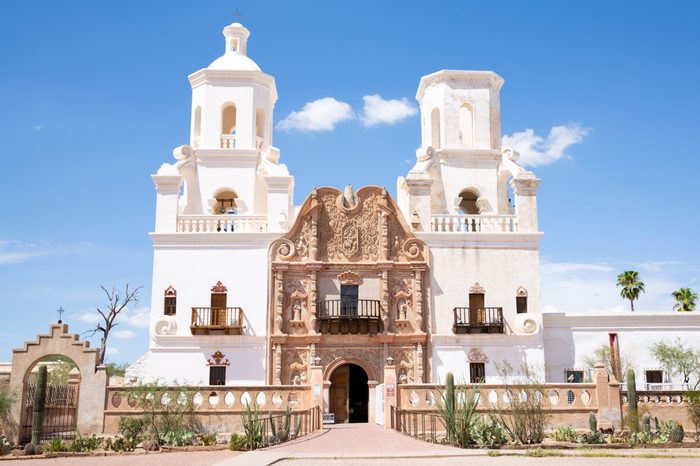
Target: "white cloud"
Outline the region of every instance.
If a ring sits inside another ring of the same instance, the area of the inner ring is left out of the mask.
[[[536,134],[532,129],[528,129],[508,135],[504,135],[502,139],[502,146],[509,147],[520,153],[520,163],[525,166],[529,166],[533,167],[538,166],[547,165],[555,162],[563,157],[568,157],[565,153],[566,149],[572,145],[581,143],[584,137],[590,132],[590,128],[586,128],[575,124],[570,125],[552,127],[546,139]]]
[[[363,97],[364,105],[363,111],[360,120],[363,125],[367,127],[374,126],[380,124],[395,124],[411,116],[417,114],[417,108],[409,103],[408,98],[384,100],[378,93],[373,95],[367,95]]]
[[[673,304],[672,292],[682,286],[692,272],[685,263],[674,261],[659,261],[630,264],[629,262],[609,261],[598,263],[549,262],[545,260],[541,266],[541,287],[543,312],[559,311],[564,312],[630,312],[629,302],[621,298],[616,283],[617,275],[624,270],[632,269],[641,270],[641,277],[645,284],[645,291],[635,303],[635,311],[671,312]]]
[[[120,313],[116,320],[117,324],[125,325],[137,328],[148,328],[150,324],[150,311],[149,307],[138,307],[133,309],[127,308]],[[71,317],[80,321],[92,324],[100,322],[102,318],[95,308],[91,310],[81,311],[71,315]],[[123,334],[134,333],[129,330],[122,330]],[[118,337],[116,338],[130,338],[134,335]],[[114,331],[115,334],[120,332]]]
[[[125,324],[133,327],[142,328],[148,328],[150,324],[150,307],[137,307],[139,308],[129,309],[125,310],[121,316],[122,320]]]
[[[136,337],[136,333],[131,330],[118,330],[111,333],[114,337],[114,338],[121,339],[131,339],[135,337]]]
[[[106,349],[106,355],[115,355],[120,353],[119,349],[115,347],[108,346]]]
[[[19,241],[5,240],[0,241],[0,264],[16,264],[24,262],[32,258],[42,256],[47,254],[47,252],[40,250],[37,244]]]
[[[338,123],[355,118],[352,108],[349,104],[335,99],[331,97],[325,97],[305,104],[301,110],[292,112],[284,119],[278,123],[277,128],[286,131],[332,131]]]

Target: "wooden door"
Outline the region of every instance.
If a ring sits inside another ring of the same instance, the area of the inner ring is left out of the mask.
[[[334,413],[336,423],[344,422],[348,422],[349,382],[349,365],[343,365],[335,370],[331,377],[331,384],[329,394],[330,398],[329,402],[330,408],[330,412]]]
[[[476,325],[483,324],[485,320],[484,312],[484,303],[485,301],[483,293],[469,293],[469,313],[470,325]]]

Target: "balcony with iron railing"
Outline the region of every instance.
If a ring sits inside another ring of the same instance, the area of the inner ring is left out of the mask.
[[[484,333],[489,334],[496,333],[500,334],[504,333],[504,326],[503,311],[501,307],[485,307],[481,308],[459,307],[455,307],[453,311],[454,315],[453,332],[456,334],[475,334]]]
[[[192,307],[191,331],[193,335],[243,335],[243,310],[239,307]]]
[[[449,233],[513,233],[519,231],[518,218],[514,215],[431,215],[430,220],[430,232]]]
[[[357,299],[336,299],[334,300],[322,300],[318,301],[317,311],[316,315],[318,331],[321,333],[338,334],[361,334],[365,333],[370,334],[378,333],[382,331],[381,318],[381,305],[379,300]]]

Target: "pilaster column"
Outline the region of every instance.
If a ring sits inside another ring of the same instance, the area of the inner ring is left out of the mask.
[[[427,178],[406,178],[405,182],[408,189],[408,212],[403,212],[408,223],[412,226],[414,231],[430,231],[431,199],[431,191],[433,179]],[[416,228],[413,224],[414,213],[417,216],[419,223]]]
[[[515,197],[515,209],[518,220],[518,227],[520,232],[538,232],[538,216],[536,192],[541,180],[535,177],[534,174],[528,174],[520,178],[515,178],[511,180],[511,187],[513,188]]]
[[[307,289],[309,317],[309,325],[308,334],[316,334],[317,310],[317,270],[314,269],[309,271],[307,278]]]
[[[151,176],[156,188],[157,195],[156,206],[155,233],[175,233],[177,229],[178,203],[180,187],[182,178],[177,170],[174,166],[167,164],[163,164],[156,174]]]
[[[312,199],[311,206],[314,209],[311,215],[310,221],[309,246],[309,259],[312,261],[318,261],[318,208],[314,208],[318,206],[317,191],[314,189],[311,194]]]
[[[383,381],[384,387],[384,426],[387,430],[392,428],[392,407],[397,407],[397,397],[398,393],[397,380],[396,366],[394,365],[385,364],[384,367]]]
[[[380,288],[381,310],[381,317],[383,325],[383,332],[389,332],[389,308],[390,304],[389,289],[389,273],[388,269],[383,269],[380,273]]]
[[[415,363],[415,378],[414,383],[424,383],[423,374],[423,346],[420,342],[416,344],[415,359],[414,357]]]
[[[277,335],[282,334],[283,313],[284,301],[284,274],[283,270],[275,270],[274,275],[274,299],[275,307],[274,326],[273,333]]]
[[[281,385],[282,383],[281,379],[282,365],[282,352],[281,345],[277,344],[274,348],[274,385]]]
[[[413,290],[413,304],[415,313],[416,327],[419,332],[423,330],[423,295],[422,291],[423,281],[423,269],[414,269]]]

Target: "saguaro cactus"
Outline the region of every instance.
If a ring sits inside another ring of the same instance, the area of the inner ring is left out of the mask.
[[[446,385],[444,397],[444,415],[446,423],[447,437],[448,443],[453,444],[456,437],[456,412],[455,397],[454,378],[452,373],[448,372],[446,376]]]
[[[628,368],[626,373],[627,395],[629,406],[629,415],[630,419],[629,424],[630,429],[634,432],[639,432],[638,405],[635,374],[633,368]]]
[[[38,369],[38,375],[35,387],[33,406],[32,435],[31,443],[35,445],[39,444],[41,437],[42,425],[43,421],[47,387],[47,366],[42,364]]]

